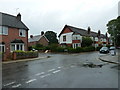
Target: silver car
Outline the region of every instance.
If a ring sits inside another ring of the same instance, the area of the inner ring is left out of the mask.
[[[113,46],[109,48],[110,52],[110,53],[112,56],[116,55],[116,48]]]

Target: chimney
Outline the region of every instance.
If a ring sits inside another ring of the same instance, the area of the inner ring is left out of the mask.
[[[98,36],[102,35],[101,34],[100,30],[98,30]]]
[[[30,38],[33,38],[33,35],[30,35]]]
[[[41,34],[41,36],[44,35],[44,31],[42,31]]]
[[[20,22],[21,20],[21,16],[20,12],[17,16],[17,18]]]
[[[88,34],[90,34],[91,30],[90,26],[89,28],[88,26]]]

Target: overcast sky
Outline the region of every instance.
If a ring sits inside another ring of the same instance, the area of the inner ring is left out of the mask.
[[[32,35],[37,35],[42,31],[46,31],[51,30],[59,34],[60,32],[66,24],[69,25],[75,26],[79,28],[87,29],[88,25],[89,26],[91,27],[93,31],[97,32],[100,29],[103,34],[107,31],[106,24],[107,24],[109,20],[116,18],[117,18],[118,14],[118,3],[120,0],[0,0],[0,12],[2,12],[10,14],[15,15],[15,16],[20,12],[22,16],[22,21],[27,25],[30,30],[29,31],[29,35],[34,34]]]

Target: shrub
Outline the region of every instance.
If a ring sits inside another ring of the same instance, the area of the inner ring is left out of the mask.
[[[106,45],[106,47],[110,48],[111,46],[110,45]]]
[[[76,53],[79,53],[83,51],[83,48],[79,47],[76,48]]]
[[[57,47],[56,50],[56,52],[64,52],[65,48],[61,47]]]
[[[19,50],[12,52],[16,54],[16,59],[23,59],[28,58],[32,58],[35,57],[33,58],[38,57],[38,52],[30,51],[24,51]]]
[[[100,46],[95,49],[98,51],[103,47],[101,46]]]
[[[81,51],[86,52],[95,51],[95,47],[91,46],[87,47],[83,47],[82,49],[84,50]]]

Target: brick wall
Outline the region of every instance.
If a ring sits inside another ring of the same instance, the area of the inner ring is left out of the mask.
[[[5,44],[5,52],[7,56],[9,56],[10,50],[10,45],[11,41],[15,40],[16,39],[20,39],[24,42],[25,46],[25,51],[29,50],[28,49],[28,31],[26,31],[26,37],[20,37],[19,34],[19,29],[15,28],[8,28],[8,35],[0,35],[0,38],[2,38],[2,41],[0,41],[1,42],[4,42]]]

